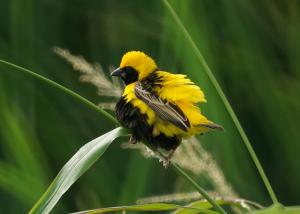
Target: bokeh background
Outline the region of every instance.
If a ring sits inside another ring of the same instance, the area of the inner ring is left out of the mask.
[[[78,81],[78,75],[67,62],[53,53],[52,49],[55,45],[67,49],[74,54],[83,56],[87,61],[100,63],[108,74],[109,66],[117,66],[123,53],[129,50],[142,50],[155,58],[159,66],[164,69],[187,74],[204,90],[208,103],[201,106],[205,114],[212,120],[224,126],[227,131],[222,133],[211,133],[200,138],[203,146],[216,161],[236,193],[241,197],[256,201],[264,205],[270,205],[270,199],[239,135],[217,94],[180,30],[161,1],[73,0],[1,0],[0,5],[0,58],[21,65],[60,83],[96,103],[113,100],[109,98],[98,96],[95,87]],[[300,6],[297,0],[285,1],[236,0],[230,1],[202,0],[169,0],[202,52],[237,114],[261,162],[280,201],[286,205],[300,204],[300,169],[300,130]],[[42,194],[63,165],[83,144],[115,127],[110,121],[67,95],[6,66],[0,64],[0,210],[10,213],[25,213]],[[55,208],[54,213],[61,213],[108,206],[132,204],[138,199],[147,196],[190,191],[189,185],[179,179],[171,169],[165,170],[157,160],[146,159],[135,150],[123,150],[116,141],[104,155],[63,197]],[[208,180],[200,177],[196,179],[209,190],[215,189]]]

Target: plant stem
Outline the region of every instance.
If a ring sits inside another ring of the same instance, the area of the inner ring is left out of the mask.
[[[176,13],[172,7],[167,0],[162,0],[170,12],[176,22],[182,31],[185,37],[191,46],[193,50],[204,70],[207,75],[215,88],[221,99],[225,107],[233,121],[252,159],[260,175],[273,203],[278,203],[278,200],[266,175],[260,162],[256,155],[256,154],[249,140],[238,119],[227,98],[226,97],[219,84],[208,65],[196,44],[189,33]]]
[[[172,167],[180,176],[185,178],[203,197],[218,211],[223,214],[226,214],[226,211],[211,198],[208,193],[191,178],[179,165],[173,162],[170,162]],[[158,149],[153,146],[153,145],[145,143],[146,142],[140,142],[142,143],[148,148],[158,155],[159,160],[160,159],[163,158],[163,154],[156,150]]]
[[[212,205],[215,209],[216,210],[223,214],[226,214],[227,212],[211,198],[207,192],[200,186],[185,172],[176,164],[174,163],[172,163],[172,165],[176,172],[183,177],[192,184],[195,189],[197,189],[200,194]]]
[[[53,87],[61,90],[67,94],[80,101],[86,105],[100,113],[113,122],[117,124],[119,124],[117,120],[113,116],[90,101],[86,99],[80,95],[69,89],[49,79],[30,70],[25,68],[6,61],[0,59],[0,62],[4,64],[14,68],[17,70],[27,74],[37,79],[45,82],[49,85]]]

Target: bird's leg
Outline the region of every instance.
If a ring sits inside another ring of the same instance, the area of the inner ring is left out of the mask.
[[[129,143],[136,144],[138,141],[136,137],[132,134],[130,137],[129,142]]]
[[[166,168],[168,168],[171,162],[171,158],[172,158],[177,148],[178,147],[175,148],[170,150],[170,152],[166,155],[168,156],[163,156],[165,160],[163,162],[163,166]]]

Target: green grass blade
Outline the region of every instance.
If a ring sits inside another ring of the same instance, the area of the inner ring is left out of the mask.
[[[61,197],[82,174],[87,171],[90,166],[102,155],[113,141],[118,137],[125,134],[128,130],[119,127],[93,140],[81,147],[79,151],[67,162],[58,174],[47,190],[42,196],[39,200],[30,211],[31,214],[38,213],[49,213],[56,204]]]
[[[173,212],[172,214],[195,214],[200,213],[196,210],[199,209],[204,210],[208,210],[212,208],[212,206],[209,202],[205,200],[200,200],[202,201],[196,201],[191,203],[187,205],[183,208],[181,208]],[[227,202],[222,200],[216,200],[216,202],[220,205],[227,204]],[[194,209],[186,209],[185,207],[196,208]]]
[[[172,7],[167,0],[162,0],[172,15],[174,19],[182,31],[187,40],[191,46],[193,50],[204,70],[207,75],[218,93],[225,107],[233,121],[245,144],[248,150],[253,161],[254,162],[259,173],[273,202],[274,203],[278,203],[278,200],[266,175],[261,165],[249,140],[238,119],[229,102],[221,88],[218,82],[212,72],[196,44],[176,13]]]
[[[121,211],[136,211],[140,212],[145,211],[167,211],[174,210],[182,207],[180,206],[175,204],[159,203],[151,203],[149,204],[135,205],[121,206],[113,207],[101,208],[97,209],[89,210],[78,212],[75,213],[78,214],[82,214],[86,213],[93,214],[105,213]]]
[[[212,208],[212,206],[209,202],[205,201],[198,201],[190,204],[183,208],[181,208],[171,213],[174,214],[197,214],[199,213],[198,209],[202,210],[206,210],[212,212],[217,213],[217,212],[210,210],[208,210]],[[193,208],[195,209],[188,209],[185,207]]]
[[[118,121],[110,114],[104,110],[100,108],[96,105],[91,102],[80,95],[69,89],[45,77],[27,69],[9,62],[0,59],[0,63],[2,63],[6,65],[14,68],[17,70],[27,74],[35,78],[47,83],[49,85],[58,89],[59,89],[67,94],[68,94],[77,99],[91,108],[95,110],[103,115],[109,119],[113,122],[117,124],[118,124]]]
[[[259,210],[252,212],[247,213],[249,214],[296,214],[300,213],[300,206],[288,207],[286,207],[278,203],[277,204],[273,204],[273,205],[264,209]]]
[[[256,209],[261,209],[265,208],[255,202],[243,199],[235,198],[237,199],[226,199],[220,198],[215,200],[218,205],[226,205],[237,208],[241,211],[248,211],[252,210],[256,211]],[[197,200],[199,201],[194,201],[187,205],[186,204],[184,208],[181,208],[173,212],[172,214],[196,214],[198,213],[196,209],[208,210],[212,208],[212,206],[208,201],[204,200]],[[186,207],[187,207],[196,208],[194,209],[186,209]]]
[[[215,200],[211,198],[207,192],[200,186],[186,173],[180,168],[177,164],[173,163],[172,166],[178,174],[179,174],[192,184],[192,185],[207,201],[219,212],[223,214],[225,214],[227,213]]]
[[[76,214],[87,214],[85,213],[94,214],[107,213],[121,211],[126,211],[145,212],[149,212],[170,211],[180,209],[195,210],[196,213],[202,213],[215,214],[216,212],[209,210],[199,208],[187,207],[175,204],[163,203],[148,203],[150,204],[132,205],[125,206],[111,207],[89,210],[73,213]]]

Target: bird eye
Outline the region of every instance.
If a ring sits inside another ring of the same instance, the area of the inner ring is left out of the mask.
[[[138,74],[137,69],[136,71],[133,67],[129,66],[125,66],[127,67],[123,67],[122,69],[125,74],[126,74],[124,79],[123,79],[125,83],[125,84],[129,84],[134,82],[138,80]]]

